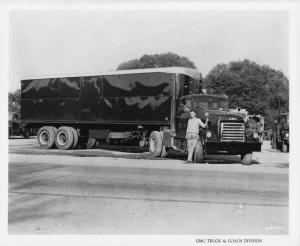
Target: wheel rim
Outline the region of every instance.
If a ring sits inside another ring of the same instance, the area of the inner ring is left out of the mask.
[[[68,141],[68,137],[66,133],[67,132],[61,131],[63,132],[59,132],[57,136],[57,141],[59,145],[65,145]]]
[[[154,137],[150,138],[149,147],[151,152],[154,152],[155,151],[155,147],[156,143],[154,138],[152,138]]]
[[[40,143],[44,145],[49,143],[50,139],[49,133],[46,131],[42,131],[40,134],[39,139]]]

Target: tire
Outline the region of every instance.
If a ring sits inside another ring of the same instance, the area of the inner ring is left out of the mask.
[[[282,152],[286,153],[287,151],[288,153],[288,145],[284,143],[284,140],[282,143]]]
[[[96,146],[97,142],[98,141],[94,138],[88,138],[86,144],[86,149],[92,149]]]
[[[241,161],[242,165],[251,165],[252,161],[252,153],[248,153],[246,154],[241,154]]]
[[[61,127],[59,127],[56,133],[55,138],[55,144],[57,148],[63,150],[67,150],[71,148],[72,148],[74,141],[73,131],[72,131],[71,127],[63,126]]]
[[[41,148],[45,149],[49,149],[53,147],[55,142],[56,128],[51,126],[45,126],[40,128],[37,134],[37,139],[39,144]]]
[[[201,140],[199,139],[196,145],[193,155],[193,162],[196,163],[203,163],[203,146]]]
[[[72,148],[75,149],[77,147],[78,143],[79,137],[78,133],[76,129],[72,127],[70,127],[72,131],[74,140],[73,139],[73,144]]]
[[[157,131],[154,131],[150,134],[149,139],[149,150],[150,154],[154,157],[160,157],[162,153],[163,147],[161,134]]]

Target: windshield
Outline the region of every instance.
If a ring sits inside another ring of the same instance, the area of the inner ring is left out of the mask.
[[[195,98],[184,99],[182,100],[182,104],[180,105],[184,106],[184,111],[186,111],[188,109],[192,109],[211,110],[228,110],[228,105],[226,100],[222,98],[208,97],[193,97]]]

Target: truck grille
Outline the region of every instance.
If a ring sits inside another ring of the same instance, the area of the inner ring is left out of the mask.
[[[244,125],[243,123],[233,122],[224,122],[222,123],[221,124],[221,137],[220,141],[226,142],[233,141],[240,142],[244,142]]]

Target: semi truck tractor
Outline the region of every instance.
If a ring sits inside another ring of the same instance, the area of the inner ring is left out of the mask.
[[[194,69],[178,67],[122,70],[95,75],[21,80],[21,123],[23,128],[39,128],[37,139],[41,148],[75,149],[79,145],[88,148],[92,148],[98,140],[105,140],[108,144],[117,140],[137,142],[141,147],[148,146],[151,155],[155,157],[161,157],[166,155],[172,150],[186,153],[185,133],[190,109],[195,110],[198,116],[202,119],[209,113],[209,123],[207,128],[200,131],[200,137],[194,155],[194,162],[202,162],[204,154],[236,154],[241,155],[242,164],[251,164],[252,151],[260,151],[261,145],[253,131],[248,131],[249,126],[242,114],[229,112],[226,97],[213,95],[201,94],[202,84],[202,78],[201,73]]]

